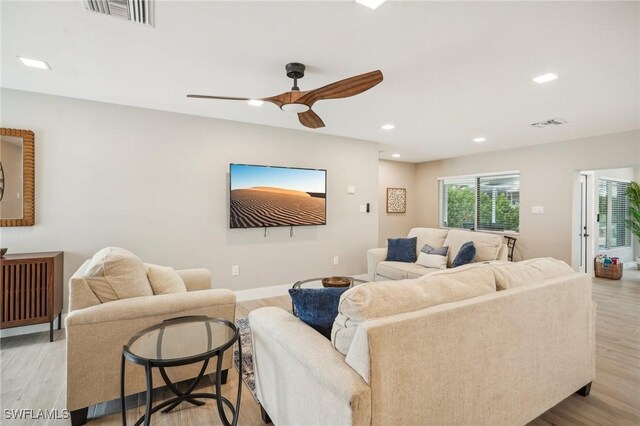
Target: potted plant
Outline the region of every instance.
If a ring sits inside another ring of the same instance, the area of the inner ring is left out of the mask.
[[[627,194],[629,202],[629,216],[626,221],[627,225],[640,245],[640,185],[636,182],[631,182],[627,189]],[[640,256],[636,256],[637,269],[640,269]]]

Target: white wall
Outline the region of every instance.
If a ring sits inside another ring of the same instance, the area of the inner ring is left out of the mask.
[[[438,226],[438,177],[516,170],[521,170],[521,188],[520,233],[517,240],[515,260],[545,256],[550,256],[572,263],[572,237],[579,227],[574,219],[575,190],[579,190],[579,171],[613,168],[636,167],[640,164],[640,130],[628,132],[495,152],[419,164],[417,168],[417,183],[420,194],[418,208],[421,226]],[[532,214],[532,206],[544,206],[544,214]]]
[[[212,270],[215,286],[237,290],[292,283],[299,279],[332,274],[357,274],[366,272],[366,250],[378,244],[378,154],[376,145],[368,142],[300,131],[281,129],[46,95],[2,89],[2,126],[35,131],[36,171],[36,226],[1,229],[2,246],[13,253],[62,249],[65,253],[65,282],[84,260],[104,246],[119,246],[130,249],[145,261],[180,268],[204,267]],[[297,227],[291,239],[288,228],[270,228],[265,239],[263,229],[228,229],[228,169],[231,162],[317,168],[328,170],[327,226]],[[370,202],[371,214],[359,214],[359,205]],[[230,275],[232,265],[240,265],[240,276]],[[356,195],[347,195],[347,185],[356,186]],[[333,266],[333,256],[340,256],[340,266]]]
[[[419,195],[416,185],[416,164],[396,161],[380,160],[379,165],[379,237],[378,247],[386,247],[387,238],[392,238],[405,237],[410,229],[417,226],[418,210],[418,203],[417,199]],[[407,192],[407,204],[406,213],[387,213],[386,208],[386,194],[387,188],[406,188]]]

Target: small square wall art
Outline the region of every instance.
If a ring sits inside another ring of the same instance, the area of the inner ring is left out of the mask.
[[[406,213],[406,188],[387,188],[387,213]]]

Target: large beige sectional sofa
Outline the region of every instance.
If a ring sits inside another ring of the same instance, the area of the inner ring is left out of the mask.
[[[578,390],[586,394],[595,375],[595,305],[591,299],[591,278],[575,272],[563,262],[548,258],[517,262],[477,263],[430,273],[417,279],[365,283],[350,289],[342,295],[330,341],[285,310],[275,307],[261,308],[250,312],[257,398],[275,425],[524,425]]]
[[[417,237],[416,251],[418,255],[423,246],[427,244],[434,248],[439,248],[445,246],[449,247],[447,263],[449,268],[463,244],[468,241],[473,241],[476,251],[474,262],[501,260],[507,261],[507,247],[501,235],[495,234],[455,229],[421,228],[412,228],[408,234],[407,238]],[[367,251],[368,274],[372,281],[396,280],[418,278],[437,269],[429,268],[413,263],[390,261],[386,261],[387,253],[387,248],[374,248]]]

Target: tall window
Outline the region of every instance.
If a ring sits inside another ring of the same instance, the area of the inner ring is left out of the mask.
[[[619,247],[626,247],[631,245],[631,234],[627,229],[625,222],[627,218],[629,205],[626,193],[629,183],[619,181],[604,179],[599,179],[598,185],[599,207],[598,217],[599,229],[599,249],[609,249]]]
[[[519,196],[520,176],[516,173],[509,174],[478,176],[470,176],[455,178],[441,178],[440,183],[440,225],[444,227],[484,230],[507,231],[519,232]]]

